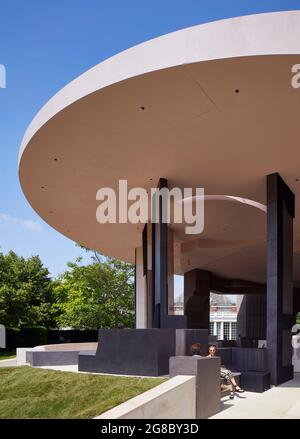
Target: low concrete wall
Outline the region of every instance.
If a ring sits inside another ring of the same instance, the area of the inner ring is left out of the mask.
[[[186,356],[170,357],[170,376],[186,375],[190,376],[195,374],[196,382],[196,419],[206,419],[220,411],[220,357],[208,358],[209,357]]]
[[[84,343],[76,343],[58,344],[37,346],[35,347],[17,348],[17,366],[28,364],[26,363],[31,363],[32,365],[51,365],[72,364],[78,364],[78,355],[80,351],[87,352],[91,351],[95,352],[97,348],[98,344],[97,342],[88,342]],[[37,358],[44,358],[44,360],[37,360],[36,364],[32,364],[32,362],[34,356]],[[67,361],[72,358],[71,363],[66,363],[64,358],[62,364],[61,361],[65,352],[66,352],[65,360]],[[36,355],[35,352],[46,353],[53,353],[53,355]],[[74,352],[76,356],[75,363],[70,352]],[[49,363],[46,362],[50,359]]]
[[[104,413],[95,419],[195,419],[196,413],[196,394],[195,385],[196,381],[195,376],[177,376],[142,394],[135,397]]]

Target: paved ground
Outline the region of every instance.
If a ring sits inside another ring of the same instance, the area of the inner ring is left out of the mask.
[[[14,357],[13,359],[1,360],[0,361],[0,367],[3,367],[16,366],[16,360]]]
[[[294,379],[277,387],[274,387],[267,391],[261,394],[260,393],[246,392],[235,397],[234,400],[229,400],[228,397],[222,399],[222,411],[211,418],[214,419],[263,419],[267,418],[272,419],[300,419],[300,373],[296,373]]]

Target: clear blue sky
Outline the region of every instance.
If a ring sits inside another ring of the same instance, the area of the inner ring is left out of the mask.
[[[5,65],[7,72],[7,89],[0,89],[0,146],[1,150],[0,173],[0,245],[3,253],[11,249],[24,256],[39,254],[54,276],[65,270],[67,261],[73,260],[82,253],[73,242],[62,236],[42,221],[26,201],[19,184],[17,168],[18,149],[25,129],[41,106],[56,92],[71,80],[99,62],[133,45],[163,34],[193,25],[224,18],[263,12],[293,9],[300,9],[300,0],[249,1],[245,0],[126,0],[0,0],[0,64]]]

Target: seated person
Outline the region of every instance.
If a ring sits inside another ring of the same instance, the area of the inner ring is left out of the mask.
[[[202,357],[201,352],[202,348],[202,344],[200,343],[194,343],[191,347],[191,355],[195,357]]]
[[[225,379],[227,383],[230,387],[230,399],[234,399],[234,393],[236,392],[241,393],[245,391],[239,387],[236,382],[232,374],[232,372],[221,365],[220,374],[221,379]],[[215,357],[217,352],[217,349],[215,345],[211,345],[210,347],[209,345],[209,352],[208,357]]]

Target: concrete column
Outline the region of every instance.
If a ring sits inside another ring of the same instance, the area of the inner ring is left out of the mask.
[[[143,247],[138,247],[140,248],[136,248],[135,259],[135,268],[136,266],[135,275],[135,299],[136,321],[136,328],[139,329],[147,328],[147,299],[146,276],[144,275],[143,258]]]
[[[211,274],[210,272],[198,269],[194,269],[184,274],[184,301],[185,313],[187,317],[187,327],[194,329],[209,329],[210,294],[211,286]]]
[[[271,384],[277,385],[293,378],[291,334],[293,307],[293,223],[295,204],[293,193],[278,174],[275,173],[267,176],[267,332],[268,366],[271,376]]]

